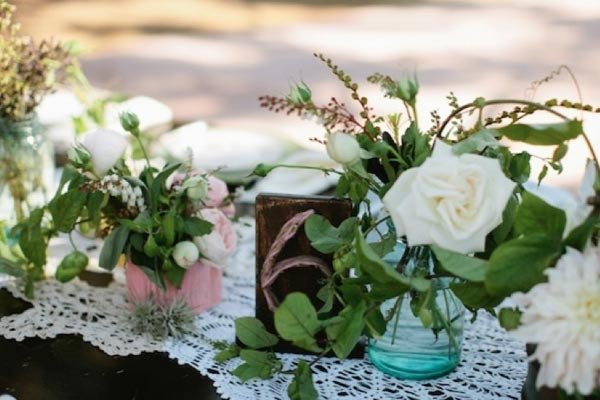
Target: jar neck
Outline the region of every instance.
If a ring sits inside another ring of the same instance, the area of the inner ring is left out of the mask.
[[[39,135],[41,133],[42,129],[36,114],[32,113],[17,121],[12,121],[6,118],[0,117],[0,138],[4,139],[5,138],[20,139]]]

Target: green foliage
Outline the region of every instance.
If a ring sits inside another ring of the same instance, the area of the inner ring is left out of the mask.
[[[487,290],[483,283],[475,282],[454,282],[450,287],[452,291],[468,309],[475,311],[479,309],[493,310],[493,308],[499,305],[503,301],[504,297],[503,295],[491,295]]]
[[[483,282],[484,280],[488,264],[485,260],[449,251],[434,245],[431,248],[443,269],[455,276],[473,282]]]
[[[46,254],[47,242],[42,230],[42,221],[44,210],[42,209],[36,209],[30,213],[30,217],[15,228],[18,233],[19,239],[19,245],[24,255],[35,267],[42,268],[46,262]]]
[[[231,359],[239,357],[240,351],[240,347],[234,344],[215,344],[215,347],[220,351],[214,356],[214,361],[220,364]]]
[[[347,219],[337,228],[332,225],[327,219],[319,215],[312,215],[305,221],[305,232],[311,243],[311,246],[323,254],[328,254],[333,253],[339,250],[344,246],[351,243],[353,238],[355,228],[358,222],[358,218],[351,218]]]
[[[59,264],[55,274],[56,279],[61,282],[68,282],[74,278],[87,267],[89,261],[87,255],[79,251],[73,251],[64,258]]]
[[[452,150],[454,154],[459,155],[467,153],[477,153],[481,152],[487,148],[496,148],[500,146],[500,142],[495,137],[499,135],[495,131],[487,129],[483,129],[471,135],[452,146]]]
[[[522,313],[516,309],[506,308],[502,308],[498,314],[498,318],[501,326],[507,330],[514,330],[520,325],[520,321]]]
[[[126,226],[119,226],[113,230],[109,236],[105,240],[99,258],[99,266],[110,271],[115,267],[121,255],[124,251],[130,231]]]
[[[249,349],[244,349],[240,351],[240,357],[244,362],[235,369],[232,373],[236,376],[243,382],[247,381],[254,378],[267,379],[271,377],[273,371],[281,367],[280,362],[271,354]]]
[[[319,396],[317,391],[314,386],[310,365],[305,360],[300,360],[296,368],[293,379],[287,391],[290,400],[316,400]]]
[[[426,135],[420,132],[416,123],[413,122],[406,130],[401,139],[400,154],[404,165],[406,165],[406,169],[420,166],[431,154],[430,138]]]
[[[245,345],[253,349],[259,349],[267,347],[271,347],[277,344],[279,340],[276,336],[268,332],[261,321],[252,317],[242,317],[235,320],[235,329],[237,338]]]
[[[564,211],[550,205],[538,197],[529,192],[525,192],[522,196],[522,200],[516,214],[515,223],[514,227],[517,234],[529,235],[538,233],[543,234],[558,240],[562,237],[566,223],[566,216]]]
[[[600,217],[594,215],[589,217],[580,225],[574,228],[567,236],[564,241],[565,246],[574,248],[580,251],[583,251],[588,243],[593,232],[597,229],[600,222]]]
[[[339,315],[339,318],[334,323],[327,325],[326,329],[327,337],[331,341],[333,350],[338,358],[346,358],[356,346],[362,335],[366,320],[364,315],[367,308],[366,303],[362,300],[356,304],[347,306]]]
[[[576,138],[583,133],[582,121],[570,120],[560,123],[531,125],[523,124],[512,124],[496,129],[501,135],[509,139],[535,145],[561,145],[566,141]]]
[[[506,296],[518,291],[527,292],[535,285],[545,281],[544,270],[549,267],[556,258],[562,254],[562,248],[559,242],[554,238],[539,234],[534,234],[513,239],[499,246],[491,256],[485,279],[485,286],[491,295]]]
[[[322,324],[318,319],[316,310],[305,293],[295,292],[288,295],[274,313],[274,320],[276,329],[279,335],[284,339],[290,341],[296,346],[309,351],[318,352],[323,351],[318,345],[314,335],[322,328]]]
[[[184,223],[184,229],[185,233],[192,237],[205,235],[211,232],[213,226],[210,222],[195,217],[191,217],[186,219]]]
[[[419,291],[425,291],[429,289],[430,285],[430,281],[422,278],[408,277],[399,273],[382,260],[369,245],[359,230],[357,228],[355,236],[357,256],[360,270],[371,278],[373,283],[389,284],[393,284],[405,290],[412,288]]]

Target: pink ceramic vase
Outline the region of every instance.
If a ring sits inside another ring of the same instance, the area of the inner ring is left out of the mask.
[[[126,268],[126,282],[130,299],[133,303],[140,303],[152,299],[162,306],[166,306],[178,299],[185,301],[195,314],[199,314],[211,308],[220,302],[222,298],[222,272],[216,265],[206,260],[200,260],[194,264],[186,271],[180,289],[176,288],[165,278],[167,289],[163,290],[154,284],[138,266],[128,261]]]

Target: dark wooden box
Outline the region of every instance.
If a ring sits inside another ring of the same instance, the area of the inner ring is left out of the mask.
[[[322,196],[297,196],[278,194],[258,194],[256,201],[256,317],[261,320],[270,332],[275,332],[273,314],[269,309],[260,284],[260,276],[265,259],[272,245],[283,225],[296,214],[312,209],[318,214],[328,219],[333,225],[337,226],[352,215],[352,203],[348,200]],[[319,309],[323,305],[316,295],[325,277],[322,272],[315,268],[295,268],[285,271],[275,282],[272,287],[273,292],[279,301],[283,301],[287,294],[298,291],[305,293],[311,300],[315,308]],[[331,268],[332,262],[332,255],[324,255],[312,248],[304,232],[305,228],[301,227],[293,239],[288,242],[277,257],[277,261],[300,255],[309,255],[317,257],[325,261]],[[296,353],[308,353],[287,342],[282,342],[276,347],[276,351]],[[351,357],[363,357],[363,351],[362,347],[354,351]]]

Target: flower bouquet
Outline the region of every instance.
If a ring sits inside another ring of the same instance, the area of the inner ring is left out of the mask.
[[[73,56],[71,46],[46,40],[37,43],[29,37],[20,35],[19,25],[13,22],[12,18],[15,7],[4,0],[0,0],[0,201],[2,207],[0,217],[13,223],[24,220],[30,211],[42,204],[49,198],[53,180],[54,155],[52,145],[45,139],[35,113],[35,109],[45,95],[55,89],[57,85],[78,72],[77,63]]]
[[[71,238],[72,231],[83,226],[94,229],[104,240],[99,259],[99,266],[110,271],[122,262],[120,258],[125,255],[127,284],[133,304],[139,306],[140,316],[148,313],[149,307],[172,311],[174,304],[180,310],[197,314],[217,304],[221,298],[221,279],[223,266],[236,245],[236,237],[230,221],[235,211],[225,183],[208,173],[197,171],[182,163],[169,164],[160,169],[153,167],[147,157],[141,173],[134,176],[123,158],[128,142],[127,137],[117,132],[103,129],[90,132],[69,153],[69,163],[65,166],[56,195],[45,207],[34,210],[29,217],[15,227],[13,232],[19,239],[17,248],[3,254],[0,263],[1,270],[23,279],[26,295],[33,296],[33,282],[43,277],[47,246],[50,238],[60,233],[67,234]],[[88,266],[88,257],[71,242],[74,248],[58,265],[55,276],[61,282],[70,281]],[[139,122],[135,114],[123,113],[120,118],[123,128],[139,141]]]
[[[553,99],[542,102],[517,99],[480,99],[461,105],[453,94],[448,96],[451,113],[443,120],[437,111],[431,114],[431,127],[424,131],[417,115],[418,80],[407,76],[399,80],[377,73],[367,80],[381,87],[386,97],[400,101],[404,114],[376,115],[352,78],[325,56],[315,54],[349,91],[358,108],[357,115],[344,103],[333,97],[326,105],[315,105],[310,88],[304,83],[293,86],[288,97],[262,96],[260,104],[270,110],[315,119],[325,128],[325,145],[329,156],[341,164],[343,169],[323,169],[324,173],[340,175],[335,195],[352,199],[357,215],[334,227],[318,214],[310,217],[303,227],[315,250],[333,255],[334,274],[324,281],[316,303],[302,293],[290,293],[274,312],[276,335],[266,331],[261,322],[249,316],[236,321],[236,336],[244,346],[220,344],[217,360],[222,361],[239,356],[244,362],[232,372],[243,381],[253,378],[266,379],[279,372],[295,375],[288,389],[290,398],[314,399],[319,396],[312,384],[311,363],[301,360],[293,371],[283,371],[277,356],[267,349],[282,339],[322,356],[332,353],[344,359],[364,336],[369,339],[369,358],[374,365],[390,375],[412,379],[430,378],[448,373],[459,363],[465,307],[476,319],[479,309],[498,315],[501,324],[521,338],[538,346],[533,358],[543,364],[537,386],[560,387],[568,396],[591,395],[600,382],[599,262],[595,242],[598,219],[597,181],[598,161],[583,128],[581,119],[567,116],[567,112],[600,112],[585,103]],[[531,159],[538,156],[527,151],[513,152],[507,143],[512,141],[554,148],[551,157],[538,157],[544,162],[536,184],[542,181],[550,169],[560,172],[569,141],[583,136],[593,159],[588,165],[593,187],[577,208],[578,218],[567,218],[564,211],[530,190]],[[528,124],[524,120],[542,112],[558,119],[554,124]],[[258,165],[254,174],[264,176],[276,168],[302,166]],[[520,308],[498,307],[513,296]],[[341,312],[331,313],[333,303],[340,305]]]

